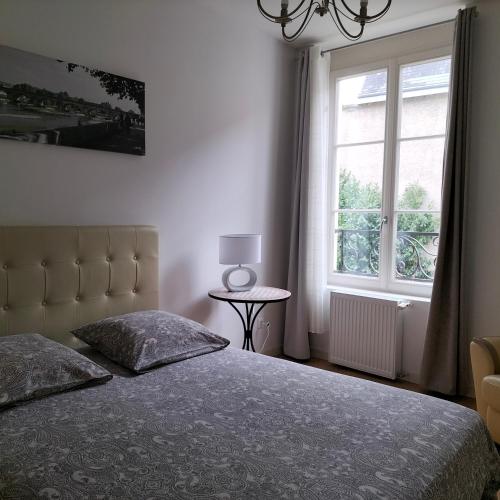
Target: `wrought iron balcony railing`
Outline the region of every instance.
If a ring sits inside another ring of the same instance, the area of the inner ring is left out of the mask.
[[[394,272],[397,279],[428,282],[433,280],[437,255],[439,232],[398,231],[396,245],[396,263]],[[377,276],[379,272],[379,258],[380,230],[348,229],[339,229],[335,231],[337,238],[337,272],[369,276]]]

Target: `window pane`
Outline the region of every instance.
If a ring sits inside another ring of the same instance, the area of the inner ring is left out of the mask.
[[[335,219],[334,249],[335,247],[334,268],[336,272],[377,277],[379,273],[379,258],[380,230],[381,218],[380,213],[368,213],[364,212],[350,213],[341,212],[336,214]]]
[[[441,197],[443,162],[444,146],[444,138],[436,138],[432,139],[420,139],[400,142],[398,176],[398,209],[441,210]]]
[[[448,99],[448,93],[450,74],[450,58],[405,66],[401,68],[400,77],[400,92],[402,99],[400,137],[412,137],[445,134]]]
[[[338,82],[337,139],[337,144],[366,142],[380,140],[384,140],[387,82],[387,70],[377,71],[359,76],[343,79]]]
[[[382,189],[384,144],[341,147],[337,148],[337,161],[336,161],[338,176],[337,192],[338,208],[365,209],[380,208],[382,201]]]
[[[399,214],[397,220],[396,252],[395,267],[395,277],[399,280],[432,281],[434,275],[438,246],[440,218],[438,214],[424,213],[409,213]]]

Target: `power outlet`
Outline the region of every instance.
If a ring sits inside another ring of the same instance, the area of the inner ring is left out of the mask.
[[[264,330],[267,334],[267,330],[271,329],[270,328],[270,321],[269,321],[264,318],[258,318],[256,322],[257,330]]]
[[[263,318],[257,318],[255,324],[255,336],[261,344],[258,350],[259,353],[263,353],[265,347],[270,335],[270,329],[271,325],[270,321]]]

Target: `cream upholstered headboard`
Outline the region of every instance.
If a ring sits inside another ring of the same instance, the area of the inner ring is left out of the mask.
[[[0,226],[0,336],[27,332],[38,333],[68,345],[77,345],[78,341],[68,331],[83,324],[109,316],[140,310],[158,308],[158,234],[156,228],[151,226]]]

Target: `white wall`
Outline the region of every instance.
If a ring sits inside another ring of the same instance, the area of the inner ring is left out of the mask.
[[[240,345],[242,336],[239,321],[227,304],[209,301],[206,291],[218,285],[223,267],[218,264],[217,235],[229,232],[260,232],[264,233],[263,264],[258,267],[261,284],[285,286],[288,229],[290,149],[292,127],[294,50],[252,27],[248,20],[238,18],[238,8],[225,17],[205,0],[106,0],[0,0],[0,44],[97,68],[146,82],[146,130],[147,154],[145,158],[79,149],[0,140],[0,224],[158,224],[161,236],[161,307],[201,321]],[[265,349],[277,350],[281,344],[283,306],[273,305],[262,316],[271,321],[272,336]]]
[[[466,301],[469,307],[470,337],[493,335],[500,335],[500,232],[499,228],[500,214],[499,192],[500,188],[500,21],[500,0],[482,0],[477,3],[479,14],[475,21],[475,27],[473,43],[472,120],[471,154],[470,163],[471,178],[469,202],[468,235],[469,245],[467,259],[469,273],[466,284]]]

